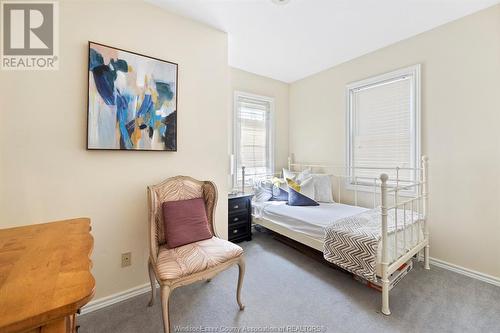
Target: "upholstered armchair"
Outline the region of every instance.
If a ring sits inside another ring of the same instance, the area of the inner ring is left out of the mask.
[[[156,292],[155,280],[159,283],[161,291],[161,299],[164,327],[165,333],[170,332],[169,309],[169,296],[175,288],[193,283],[202,280],[210,281],[212,277],[234,265],[239,265],[239,273],[236,296],[240,310],[244,310],[240,295],[245,269],[244,257],[242,248],[219,237],[215,225],[214,219],[217,200],[217,189],[214,183],[210,181],[201,181],[185,176],[178,176],[167,179],[156,185],[148,186],[148,191],[150,239],[149,274],[152,292],[149,307],[154,304]],[[213,236],[212,238],[169,249],[165,237],[162,207],[162,202],[192,199],[194,198],[203,198],[210,230]]]

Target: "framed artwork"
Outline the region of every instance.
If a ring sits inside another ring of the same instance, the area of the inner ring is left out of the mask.
[[[171,62],[112,47],[97,43],[89,42],[87,137],[87,149],[120,150],[177,151],[177,93],[178,65]]]

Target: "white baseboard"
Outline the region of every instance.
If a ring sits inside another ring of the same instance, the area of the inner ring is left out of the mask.
[[[150,292],[151,288],[149,283],[146,283],[115,294],[100,298],[90,302],[81,309],[81,314],[89,313],[103,308],[128,299],[146,293]],[[434,258],[430,257],[430,264],[479,280],[500,287],[500,278],[469,269]]]
[[[81,314],[89,313],[103,308],[114,304],[128,299],[133,297],[147,293],[151,291],[150,283],[145,283],[147,284],[140,285],[121,292],[116,293],[111,295],[94,300],[90,302],[86,305],[81,308]]]
[[[500,287],[500,278],[499,278],[486,274],[473,270],[465,268],[464,267],[449,263],[445,261],[430,257],[430,264],[439,267],[461,274],[475,279]]]

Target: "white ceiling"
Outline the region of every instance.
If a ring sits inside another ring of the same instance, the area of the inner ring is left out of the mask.
[[[251,72],[287,82],[292,82],[354,58],[498,3],[500,0],[291,0],[287,5],[276,5],[270,0],[146,0],[181,15],[191,18],[228,33],[229,47],[229,65]]]

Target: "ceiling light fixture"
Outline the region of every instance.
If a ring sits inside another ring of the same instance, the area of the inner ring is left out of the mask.
[[[279,5],[284,5],[290,2],[290,0],[272,0],[273,3]]]

